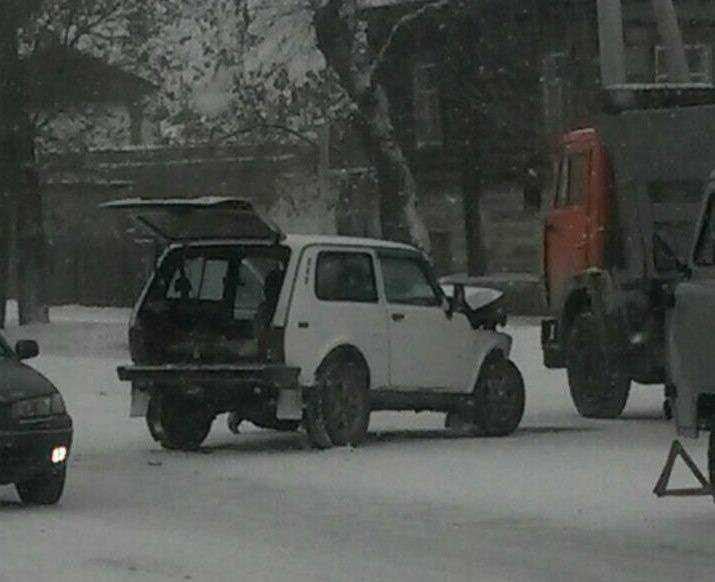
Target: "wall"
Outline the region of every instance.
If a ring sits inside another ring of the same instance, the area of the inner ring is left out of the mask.
[[[258,209],[270,215],[287,231],[318,232],[335,232],[333,213],[336,204],[330,202],[330,193],[320,193],[316,171],[317,159],[312,149],[277,147],[198,147],[194,148],[162,148],[119,150],[100,150],[78,155],[56,155],[44,159],[44,207],[48,249],[48,285],[51,304],[76,303],[90,305],[132,306],[160,248],[146,234],[139,230],[121,213],[98,209],[100,203],[113,199],[138,196],[159,198],[216,195],[238,196],[252,200]]]

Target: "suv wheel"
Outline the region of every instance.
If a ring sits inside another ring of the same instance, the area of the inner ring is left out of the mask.
[[[505,436],[514,432],[520,424],[525,408],[525,391],[523,377],[514,363],[510,360],[501,356],[487,359],[482,367],[475,391],[475,424],[486,436]]]
[[[17,483],[16,488],[18,494],[23,503],[34,505],[53,505],[58,503],[63,493],[66,479],[66,465],[62,465],[61,467],[28,480]]]
[[[363,441],[368,429],[370,413],[368,372],[363,365],[350,358],[335,356],[326,361],[318,371],[316,386],[309,392],[306,403],[305,426],[312,444],[318,448],[327,448],[331,446],[358,445]]]
[[[627,402],[630,389],[630,380],[617,369],[612,356],[607,350],[611,349],[594,315],[588,311],[576,316],[570,332],[567,351],[567,369],[569,385],[573,401],[580,415],[589,418],[616,418],[621,414]]]
[[[148,428],[153,438],[160,443],[162,447],[171,450],[197,451],[209,433],[214,417],[205,407],[176,397],[169,397],[161,393],[155,393],[151,398],[146,418]]]

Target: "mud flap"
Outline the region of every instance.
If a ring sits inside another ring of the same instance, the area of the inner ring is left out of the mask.
[[[676,497],[711,496],[715,499],[715,491],[702,472],[698,467],[679,441],[673,441],[666,463],[652,492],[659,498],[671,496]],[[668,489],[669,481],[676,461],[678,457],[682,458],[685,464],[700,484],[701,488],[684,488]]]
[[[284,389],[279,390],[277,404],[276,415],[279,420],[301,420],[303,416],[303,402],[301,390],[297,389]]]

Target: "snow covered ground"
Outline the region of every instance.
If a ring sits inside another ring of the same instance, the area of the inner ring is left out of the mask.
[[[597,581],[712,580],[715,572],[715,505],[706,498],[657,500],[651,492],[674,434],[672,424],[661,419],[661,389],[636,387],[622,421],[589,421],[577,417],[567,392],[564,374],[541,367],[536,322],[524,320],[514,324],[515,358],[527,379],[527,412],[521,429],[509,439],[451,438],[442,430],[442,414],[379,413],[373,416],[369,441],[359,449],[307,450],[301,436],[246,428],[241,436],[230,435],[220,417],[202,453],[165,452],[151,441],[142,421],[128,419],[128,387],[116,381],[114,366],[126,360],[124,311],[95,313],[75,307],[54,312],[54,325],[8,330],[8,338],[35,337],[41,341],[44,353],[34,363],[61,388],[76,422],[76,441],[64,503],[55,508],[25,508],[18,504],[13,488],[0,486],[0,582],[112,580],[391,581]],[[705,459],[704,439],[684,443],[701,465]]]

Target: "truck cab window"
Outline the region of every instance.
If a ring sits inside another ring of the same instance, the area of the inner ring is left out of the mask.
[[[576,206],[580,206],[585,203],[588,184],[589,156],[584,153],[570,154],[562,159],[559,169],[559,177],[557,186],[556,203],[556,208]]]

